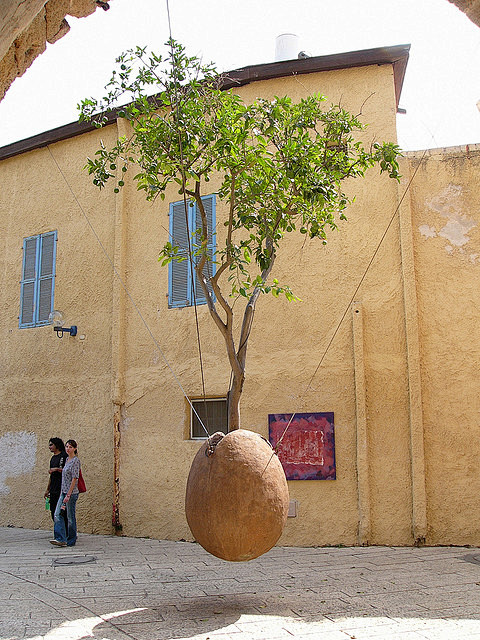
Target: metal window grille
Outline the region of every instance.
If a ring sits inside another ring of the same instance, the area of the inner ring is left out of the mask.
[[[208,435],[211,435],[218,431],[226,433],[228,428],[227,421],[227,402],[226,398],[207,398],[206,400],[200,399],[191,401],[193,406],[208,432]],[[207,436],[203,427],[193,410],[191,410],[191,439],[205,439]]]

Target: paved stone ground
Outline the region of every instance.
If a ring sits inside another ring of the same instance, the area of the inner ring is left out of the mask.
[[[464,548],[276,548],[264,556],[248,563],[228,563],[212,557],[197,544],[121,537],[81,535],[74,549],[54,548],[49,543],[51,532],[0,527],[0,640],[76,640],[93,637],[98,640],[270,640],[278,639],[327,640],[369,639],[434,640],[480,639],[480,563],[480,550]]]

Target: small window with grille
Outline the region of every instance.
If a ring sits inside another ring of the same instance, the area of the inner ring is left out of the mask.
[[[192,404],[195,411],[191,410],[191,439],[205,439],[207,436],[206,429],[209,436],[218,431],[227,432],[227,402],[226,398],[209,398],[205,399],[192,400]]]

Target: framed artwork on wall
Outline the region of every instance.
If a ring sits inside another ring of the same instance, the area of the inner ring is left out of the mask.
[[[320,412],[316,413],[296,413],[289,425],[292,414],[269,414],[269,439],[271,444],[275,448],[286,475],[287,480],[336,480],[334,425],[334,412]]]

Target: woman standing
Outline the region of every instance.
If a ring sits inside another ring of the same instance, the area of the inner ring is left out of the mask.
[[[44,495],[44,498],[50,497],[50,508],[52,520],[54,520],[54,516],[57,504],[60,496],[61,490],[62,471],[67,458],[64,444],[62,439],[53,436],[49,441],[49,448],[51,453],[53,454],[50,461],[49,478],[47,489]],[[65,525],[67,526],[66,512],[64,512]]]
[[[62,476],[61,491],[55,512],[54,519],[54,539],[49,542],[56,546],[75,546],[77,538],[76,515],[76,504],[79,493],[77,485],[80,472],[80,461],[77,456],[77,444],[75,440],[69,439],[64,446],[68,457],[63,469]],[[67,514],[68,526],[68,533],[66,532],[64,520],[60,512],[66,509]]]

